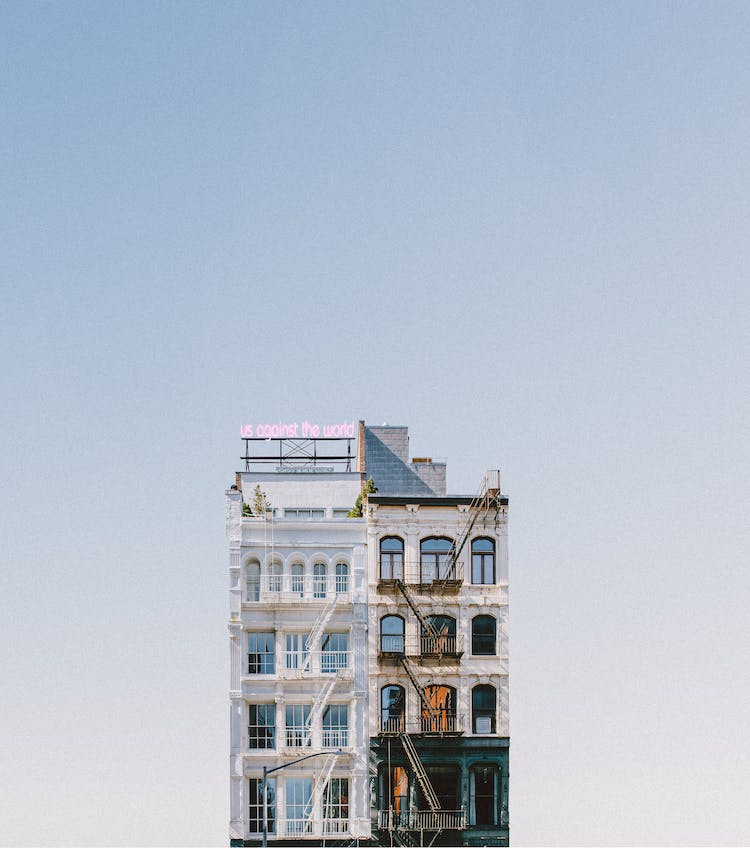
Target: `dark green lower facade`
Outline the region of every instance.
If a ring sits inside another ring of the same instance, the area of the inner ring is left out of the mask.
[[[375,845],[509,846],[508,790],[509,770],[509,738],[410,735],[406,743],[398,733],[371,738],[370,763],[374,777],[372,834]],[[425,789],[424,773],[437,798],[439,810],[429,802],[429,787]],[[410,742],[418,757],[410,756],[406,746]]]

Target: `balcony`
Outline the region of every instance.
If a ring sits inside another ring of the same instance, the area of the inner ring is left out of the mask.
[[[379,644],[379,657],[384,660],[390,659],[397,661],[404,655],[426,662],[439,662],[443,659],[459,659],[463,654],[463,635],[452,635],[448,634],[435,636],[424,635],[420,636],[409,636],[381,634]]]
[[[263,604],[299,604],[313,601],[325,603],[335,597],[341,603],[350,603],[350,575],[329,575],[325,576],[280,574],[278,575],[263,575],[258,579],[247,581],[243,603],[248,605]]]
[[[435,736],[460,735],[464,733],[464,723],[463,716],[456,715],[454,712],[442,709],[433,709],[433,715],[423,715],[417,718],[405,720],[403,716],[390,716],[381,721],[380,735],[387,736],[399,735],[405,732],[411,735]]]
[[[306,661],[309,652],[284,652],[284,666],[279,669],[279,677],[288,679],[311,676],[336,674],[345,679],[352,676],[351,651],[347,650],[321,650],[310,653],[308,663]]]
[[[417,831],[466,830],[466,810],[445,810],[431,811],[419,810],[397,811],[378,811],[378,826],[381,830],[396,831],[400,830]]]
[[[455,594],[459,591],[463,581],[464,565],[462,561],[457,561],[452,572],[448,573],[447,565],[442,563],[436,568],[434,564],[422,564],[418,561],[401,564],[394,564],[390,563],[384,567],[382,563],[378,579],[378,590],[382,593],[391,593],[399,591],[396,584],[398,580],[416,591],[423,593]]]

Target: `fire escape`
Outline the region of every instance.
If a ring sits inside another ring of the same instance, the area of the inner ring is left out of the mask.
[[[478,493],[469,504],[461,527],[445,558],[439,557],[436,573],[426,583],[420,566],[418,578],[407,569],[402,577],[380,581],[380,590],[386,592],[395,590],[400,593],[419,624],[420,634],[416,647],[404,637],[402,650],[381,651],[381,659],[397,660],[402,666],[419,697],[422,707],[421,718],[416,728],[409,728],[404,719],[395,725],[389,720],[387,724],[381,719],[381,735],[397,735],[428,809],[394,813],[392,809],[380,812],[380,828],[388,831],[393,841],[402,846],[433,845],[444,830],[464,830],[466,826],[466,809],[444,810],[413,741],[412,736],[458,735],[462,732],[456,720],[455,704],[449,709],[437,703],[437,688],[422,682],[422,671],[412,658],[440,663],[443,659],[458,660],[462,654],[459,638],[456,634],[446,635],[435,626],[434,617],[424,615],[411,586],[420,594],[454,594],[459,591],[463,580],[460,558],[478,522],[494,510],[496,522],[500,507],[499,471],[489,471],[485,477]]]

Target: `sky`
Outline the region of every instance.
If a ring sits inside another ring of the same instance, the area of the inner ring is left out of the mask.
[[[750,259],[750,5],[730,2],[376,3],[2,2],[0,6],[0,462],[0,651],[0,844],[30,846],[220,846],[228,843],[228,556],[224,531],[224,493],[240,466],[239,425],[260,421],[349,420],[409,425],[413,455],[446,457],[450,492],[472,494],[486,469],[499,466],[510,503],[511,643],[511,838],[514,845],[742,845],[748,840],[747,767],[750,751],[748,523]]]

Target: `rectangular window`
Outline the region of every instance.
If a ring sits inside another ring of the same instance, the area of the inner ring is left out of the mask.
[[[325,517],[325,509],[321,508],[284,508],[284,517],[289,518],[309,520],[322,519]]]
[[[304,666],[308,653],[308,640],[309,634],[295,633],[286,633],[286,640],[285,665],[286,669],[300,669]]]
[[[470,808],[471,820],[472,825],[489,827],[497,825],[498,821],[497,809],[498,803],[499,775],[497,769],[491,766],[477,766],[471,769],[470,778],[471,802]]]
[[[275,640],[273,632],[266,632],[256,633],[250,632],[248,635],[248,674],[273,674],[275,671]]]
[[[312,779],[308,778],[289,778],[286,782],[286,823],[287,835],[299,835],[311,832]]]
[[[332,514],[334,519],[347,518],[351,508],[348,508],[333,508]]]
[[[261,786],[263,780],[256,778],[251,778],[248,782],[249,814],[248,819],[248,829],[250,833],[263,833],[263,804]],[[268,778],[266,792],[267,816],[267,827],[269,833],[275,833],[276,811],[276,789],[275,778]]]
[[[286,747],[299,748],[310,745],[309,721],[310,715],[310,705],[294,704],[286,705]]]
[[[322,725],[322,748],[344,748],[348,746],[348,706],[345,704],[333,704],[327,706],[323,714]]]
[[[249,704],[248,709],[248,748],[252,750],[259,749],[275,749],[275,704]]]
[[[342,834],[348,832],[348,778],[335,777],[330,779],[324,791],[323,802],[324,834]]]
[[[348,668],[348,633],[326,633],[322,642],[321,671],[324,673],[333,673],[341,669]]]

